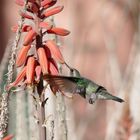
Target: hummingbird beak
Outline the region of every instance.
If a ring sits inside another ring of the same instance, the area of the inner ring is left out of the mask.
[[[96,98],[101,99],[108,100],[112,100],[122,103],[120,102],[124,102],[124,100],[120,98],[110,94],[106,89],[100,89],[102,90],[98,92],[97,95],[98,97]]]

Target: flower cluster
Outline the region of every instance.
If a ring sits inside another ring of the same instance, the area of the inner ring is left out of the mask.
[[[17,77],[14,82],[7,86],[7,90],[9,90],[13,87],[21,85],[21,82],[26,85],[34,85],[32,84],[37,83],[40,81],[41,75],[50,74],[54,75],[58,75],[59,71],[58,72],[58,67],[56,62],[63,64],[65,64],[64,58],[63,57],[55,41],[54,40],[46,39],[44,41],[44,36],[47,34],[53,34],[63,36],[69,35],[67,34],[71,33],[67,30],[62,28],[56,27],[50,22],[45,20],[47,18],[62,11],[63,10],[63,6],[57,6],[52,8],[50,8],[56,4],[57,0],[42,0],[41,2],[37,2],[37,0],[28,0],[27,5],[26,11],[20,11],[19,14],[26,19],[31,20],[34,24],[32,25],[24,23],[22,27],[21,32],[23,32],[26,34],[24,39],[23,41],[23,45],[19,51],[17,55],[16,62],[16,67],[21,67],[21,71],[18,73]],[[25,2],[24,0],[15,0],[16,4],[23,7]],[[15,32],[19,29],[17,25],[13,27],[12,26],[12,31]]]

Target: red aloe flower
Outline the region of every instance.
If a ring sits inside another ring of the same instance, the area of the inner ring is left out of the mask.
[[[46,55],[48,59],[52,58],[52,56],[49,48],[45,46],[44,48],[45,50]]]
[[[6,88],[8,91],[13,87],[17,86],[19,83],[19,81],[20,83],[25,76],[26,74],[26,65],[20,72],[17,77],[15,81],[7,86]]]
[[[33,3],[28,4],[28,10],[32,12],[33,13],[38,13],[39,9],[39,7],[36,3],[32,2]]]
[[[40,65],[38,65],[38,67],[37,65],[35,69],[36,77],[36,82],[38,83],[40,79],[42,70]]]
[[[16,65],[19,67],[25,65],[21,72],[18,75],[15,81],[9,85],[8,84],[8,89],[9,89],[14,86],[17,86],[22,79],[25,78],[24,84],[34,84],[35,80],[38,83],[40,80],[41,76],[47,74],[58,75],[59,71],[57,66],[56,61],[64,65],[65,61],[61,52],[55,41],[51,40],[46,41],[44,37],[45,33],[50,34],[54,34],[64,36],[68,35],[71,32],[63,28],[56,27],[50,22],[43,19],[56,14],[57,14],[62,11],[64,7],[62,6],[57,6],[50,9],[47,8],[54,6],[53,5],[58,1],[56,0],[43,0],[39,1],[42,3],[38,3],[38,1],[34,0],[28,0],[26,4],[26,11],[20,11],[20,15],[25,18],[30,20],[34,23],[33,27],[30,25],[24,24],[21,31],[23,32],[27,32],[23,41],[23,45],[21,49],[19,51],[17,55]],[[15,0],[16,3],[21,6],[24,6],[25,2],[24,0]],[[36,43],[36,47],[35,47],[29,52],[33,52],[31,56],[28,55],[28,53],[31,48],[32,43]],[[14,26],[12,29],[15,33],[18,29],[18,26]],[[55,89],[51,89],[55,91],[57,90]],[[45,46],[44,44],[45,41]]]
[[[26,35],[24,39],[23,45],[26,46],[32,43],[33,39],[37,34],[35,31],[36,30],[30,30]]]
[[[61,63],[64,64],[65,62],[63,57],[58,47],[54,41],[50,40],[48,40],[45,45],[46,45],[46,48],[47,46],[50,50],[50,51],[54,58],[55,59]]]
[[[27,45],[29,46],[23,46],[19,52],[17,57],[16,62],[17,67],[18,67],[22,66],[25,62],[27,57],[27,54],[28,52],[31,47],[31,45]]]
[[[49,10],[48,10],[45,12],[44,12],[43,16],[46,17],[48,17],[56,14],[62,11],[64,7],[62,6],[58,6],[53,8]]]
[[[58,0],[52,0],[52,2],[43,6],[43,9],[46,9],[54,5],[57,1]]]
[[[71,32],[67,30],[62,28],[56,27],[54,27],[49,30],[47,30],[47,33],[53,33],[57,35],[65,36],[69,34]]]
[[[43,7],[51,3],[53,0],[43,0],[41,3],[42,8]]]
[[[45,49],[41,47],[42,48],[38,48],[37,53],[38,53],[38,57],[39,61],[43,74],[47,74],[48,72],[48,60],[46,54]]]
[[[30,25],[23,25],[22,30],[22,32],[27,32],[33,29],[32,28]]]
[[[11,134],[7,136],[2,139],[3,140],[12,140],[13,137],[15,137]]]
[[[22,17],[33,20],[34,18],[26,13],[22,11],[19,11],[19,13]]]
[[[59,73],[59,71],[56,63],[52,57],[51,59],[49,59],[48,67],[49,69],[49,73],[53,75],[58,75]]]
[[[22,32],[27,32],[31,30],[33,28],[29,25],[23,25],[22,30]],[[12,26],[11,30],[14,32],[17,32],[18,28],[18,25],[13,25],[15,26]]]
[[[35,77],[34,73],[35,75],[35,59],[32,55],[30,58],[29,56],[27,62],[26,75],[26,83],[28,84],[32,84],[34,80],[34,75]]]

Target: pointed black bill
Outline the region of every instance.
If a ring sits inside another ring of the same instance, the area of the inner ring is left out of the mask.
[[[44,79],[48,82],[50,86],[58,91],[65,93],[65,92],[70,93],[75,93],[77,86],[77,84],[73,81],[72,80],[73,77],[60,76],[52,75],[44,75]]]
[[[100,86],[97,91],[97,94],[99,99],[112,100],[116,101],[121,103],[125,101],[124,100],[120,98],[110,94],[104,87]]]

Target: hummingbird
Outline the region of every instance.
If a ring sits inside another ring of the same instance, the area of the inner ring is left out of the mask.
[[[92,81],[86,78],[80,76],[80,74],[78,77],[68,76],[56,75],[52,75],[46,74],[48,75],[44,75],[44,81],[45,79],[48,83],[50,85],[51,89],[55,89],[55,91],[59,91],[63,93],[67,92],[67,93],[78,94],[84,98],[91,104],[95,103],[96,100],[102,100],[100,99],[107,100],[112,100],[122,103],[120,102],[124,102],[124,100],[118,97],[111,95],[104,87],[99,85]]]

